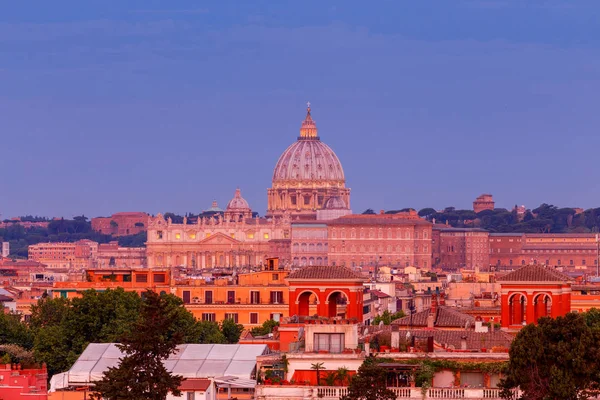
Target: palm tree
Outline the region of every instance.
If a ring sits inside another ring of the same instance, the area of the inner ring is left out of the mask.
[[[319,363],[315,363],[311,364],[311,369],[317,370],[316,371],[317,381],[317,385],[320,385],[320,380],[321,382],[320,376],[320,372],[322,368],[323,370],[324,364],[325,363],[321,362]]]
[[[348,378],[348,374],[349,370],[345,367],[341,367],[336,370],[337,379],[341,385],[339,386],[343,386],[345,385]]]

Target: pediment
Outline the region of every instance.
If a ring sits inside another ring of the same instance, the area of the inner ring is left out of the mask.
[[[202,244],[237,244],[241,243],[240,241],[233,238],[222,233],[216,233],[206,238],[199,243]]]

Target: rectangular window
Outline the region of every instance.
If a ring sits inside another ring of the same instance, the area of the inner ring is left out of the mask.
[[[196,399],[195,394],[195,392],[187,392],[187,399],[185,400],[194,400]]]
[[[163,239],[163,231],[157,231],[156,234],[156,239]]]
[[[154,274],[153,277],[153,281],[156,283],[165,283],[165,274],[161,273],[162,274]]]
[[[250,314],[250,324],[258,324],[258,313],[253,313],[255,312],[251,313]]]
[[[211,291],[206,291],[205,294],[205,304],[212,304],[213,302],[213,292]]]
[[[290,196],[291,203],[292,205],[296,205],[296,196]]]
[[[310,205],[310,196],[305,196],[304,199],[304,205]]]
[[[186,304],[190,304],[191,300],[191,296],[190,291],[183,291],[182,295],[182,299],[185,305]]]
[[[574,262],[571,258],[570,263],[570,265],[574,265]]]
[[[584,265],[585,267],[586,263],[586,259],[582,259],[582,265]]]
[[[214,313],[202,313],[202,321],[206,321],[215,322],[216,320],[216,314]]]
[[[238,313],[225,313],[225,319],[229,319],[235,321],[233,322],[238,323]]]
[[[258,291],[250,291],[250,303],[253,304],[260,304],[260,292]]]
[[[275,273],[273,274],[272,275],[272,280],[277,281],[279,280],[279,274]]]
[[[269,239],[269,234],[268,233],[264,233],[263,237],[265,238],[263,239]]]
[[[148,275],[146,274],[137,274],[135,280],[138,283],[147,283],[148,279]]]
[[[230,304],[234,304],[235,302],[235,291],[227,291],[227,303]]]
[[[280,313],[271,313],[270,315],[270,319],[275,321],[278,322],[279,322],[282,316],[282,314]]]
[[[271,291],[270,294],[270,303],[273,304],[283,304],[283,291]]]
[[[343,333],[337,333],[333,334],[325,333],[314,333],[314,347],[315,351],[327,351],[331,353],[341,353],[344,348],[345,341]]]

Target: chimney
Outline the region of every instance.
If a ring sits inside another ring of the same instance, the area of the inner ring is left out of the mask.
[[[364,344],[364,348],[367,358],[370,354],[370,343],[367,341],[366,340]]]
[[[437,312],[438,306],[438,301],[437,294],[433,294],[432,296],[431,303],[431,309],[430,313],[434,314],[434,316]]]
[[[439,305],[441,306],[445,306],[445,293],[441,293],[440,296],[439,301]]]
[[[462,336],[461,339],[461,350],[467,350],[467,338],[466,336]]]

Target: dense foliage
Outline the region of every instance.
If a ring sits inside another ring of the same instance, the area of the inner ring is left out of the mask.
[[[135,235],[116,237],[99,233],[92,230],[91,224],[85,216],[78,216],[70,220],[64,218],[50,221],[47,228],[39,227],[32,227],[27,229],[23,226],[13,221],[7,221],[11,224],[4,228],[0,228],[0,241],[6,241],[10,242],[11,257],[18,257],[27,258],[29,245],[46,242],[75,242],[79,240],[86,239],[92,240],[99,243],[107,243],[111,241],[117,240],[122,247],[144,247],[147,239],[146,232]],[[29,217],[20,217],[21,221],[25,221],[30,219],[34,222],[39,222],[40,217]]]
[[[476,214],[473,210],[457,210],[451,206],[441,211],[436,211],[431,208],[421,209],[417,214],[431,221],[435,220],[438,223],[446,223],[453,227],[476,227],[495,232],[542,233],[577,233],[600,232],[600,208],[592,208],[579,213],[575,208],[560,208],[545,203],[532,210],[528,210],[520,218],[516,209],[510,210],[499,208],[492,210],[485,210]]]
[[[252,328],[250,332],[254,337],[267,335],[273,331],[274,327],[279,326],[279,322],[272,320],[267,320],[263,322],[262,326],[258,327]]]
[[[122,336],[130,332],[141,313],[143,302],[141,297],[136,292],[126,292],[121,288],[114,290],[108,290],[101,292],[90,290],[82,293],[82,297],[71,299],[45,297],[32,307],[32,314],[29,323],[22,322],[18,316],[9,314],[0,314],[0,344],[16,344],[27,350],[33,350],[36,360],[47,364],[50,375],[68,370],[88,344],[94,342],[106,343],[119,341]],[[162,295],[162,301],[170,314],[176,318],[176,322],[166,333],[167,337],[176,337],[181,336],[186,343],[237,343],[244,326],[226,320],[221,323],[196,320],[192,314],[184,308],[182,300],[175,295]],[[0,349],[0,356],[4,354]]]
[[[387,388],[387,370],[378,365],[376,358],[368,357],[359,368],[356,375],[352,376],[348,388],[348,393],[340,398],[343,400],[396,400],[396,393]]]
[[[164,400],[170,391],[175,397],[181,394],[179,387],[183,377],[174,375],[167,370],[163,363],[170,355],[176,351],[176,346],[183,342],[184,336],[178,326],[181,315],[167,296],[161,296],[148,289],[144,294],[138,318],[132,325],[131,329],[120,336],[118,347],[124,354],[117,367],[109,367],[101,380],[95,383],[93,399],[103,400]]]
[[[381,321],[385,325],[390,325],[392,321],[405,317],[405,313],[401,310],[395,313],[391,313],[387,310],[385,310],[381,315],[377,315],[372,321],[372,325],[378,325]]]
[[[522,392],[521,399],[541,400],[562,399],[587,399],[595,395],[600,387],[600,311],[594,309],[582,314],[572,313],[553,319],[546,317],[539,319],[538,325],[531,324],[524,327],[517,335],[510,349],[510,359],[504,381],[500,384],[503,388],[503,397],[512,399],[511,389],[519,387]]]

